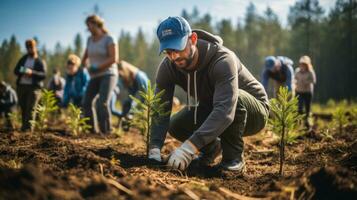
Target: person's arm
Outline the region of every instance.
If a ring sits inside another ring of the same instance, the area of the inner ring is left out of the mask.
[[[265,69],[264,70],[261,77],[261,81],[263,86],[264,86],[266,92],[268,89],[269,75],[268,71],[269,70]]]
[[[88,56],[88,51],[87,47],[84,51],[84,52],[81,62],[81,66],[84,67],[85,67],[87,62]]]
[[[43,60],[39,59],[38,62],[38,71],[37,69],[35,70],[31,70],[31,76],[33,76],[37,78],[39,80],[44,80],[46,76],[47,68],[46,62]]]
[[[162,116],[155,116],[157,123],[154,123],[151,129],[150,148],[151,149],[156,148],[161,149],[164,144],[169,125],[172,106],[172,100],[173,98],[175,85],[169,73],[170,73],[169,68],[168,70],[167,58],[165,58],[163,62],[160,64],[158,72],[156,78],[156,89],[155,94],[156,94],[163,90],[165,91],[162,97],[161,98],[161,103],[168,102],[168,105],[164,108],[165,112],[168,112],[168,115]]]
[[[312,84],[316,84],[316,75],[314,71],[315,70],[311,70],[310,72],[311,76],[311,82]]]
[[[22,73],[20,73],[20,67],[24,64],[24,60],[25,56],[24,56],[21,58],[20,59],[17,63],[14,69],[14,73],[17,77],[18,76],[22,75]]]
[[[13,105],[16,105],[18,103],[18,99],[17,94],[15,90],[11,88],[11,92],[13,101]]]
[[[233,122],[235,115],[238,98],[238,78],[237,65],[241,65],[238,60],[232,55],[228,55],[227,57],[217,62],[215,65],[211,76],[213,77],[215,86],[213,98],[213,109],[207,118],[203,123],[194,133],[189,139],[190,142],[198,149],[199,149],[208,144],[214,140]]]
[[[288,89],[288,91],[292,91],[292,82],[294,78],[294,72],[292,66],[288,65],[287,67],[286,74],[286,81],[285,85]]]

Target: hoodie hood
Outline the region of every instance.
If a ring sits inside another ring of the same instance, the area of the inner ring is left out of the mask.
[[[223,40],[220,36],[216,35],[214,35],[206,31],[198,29],[195,29],[191,32],[195,32],[198,36],[198,39],[204,40],[215,44],[223,45]]]

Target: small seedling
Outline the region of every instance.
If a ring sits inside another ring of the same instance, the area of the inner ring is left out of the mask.
[[[68,115],[66,118],[66,124],[69,128],[71,132],[74,136],[78,136],[80,133],[84,133],[90,129],[92,127],[86,123],[89,119],[88,117],[82,118],[81,116],[82,112],[80,108],[78,108],[74,105],[71,102],[69,105]]]
[[[332,117],[333,125],[338,127],[339,134],[341,134],[343,133],[343,126],[348,123],[348,118],[346,114],[347,112],[347,101],[343,101],[338,104],[336,109],[334,111]]]
[[[53,113],[59,109],[57,105],[57,101],[53,92],[45,89],[41,91],[41,97],[40,101],[36,106],[33,112],[34,117],[35,116],[33,120],[30,121],[31,125],[32,132],[37,131],[42,134],[48,127],[48,123],[50,118]]]
[[[351,118],[350,116],[351,119],[350,120],[352,124],[352,125],[357,126],[357,108],[353,108],[351,111]]]
[[[297,97],[293,97],[291,91],[290,93],[286,87],[279,87],[278,98],[274,98],[270,101],[271,109],[273,115],[269,122],[270,123],[274,133],[280,137],[280,165],[279,174],[283,176],[283,167],[285,156],[285,145],[289,138],[290,140],[289,134],[294,132],[299,126],[299,121],[303,118],[298,112],[298,101]]]
[[[120,164],[120,160],[116,159],[114,155],[112,155],[111,158],[110,162],[112,166],[113,165],[119,165]]]
[[[21,116],[18,110],[16,108],[16,111],[10,113],[9,116],[12,123],[14,129],[18,129],[20,127],[21,123]]]
[[[169,114],[169,112],[165,112],[167,105],[168,107],[168,102],[162,102],[161,99],[165,91],[163,90],[155,94],[156,86],[152,87],[149,80],[147,91],[139,91],[140,99],[133,96],[129,96],[138,104],[133,109],[134,118],[131,122],[131,125],[139,129],[146,137],[146,146],[147,156],[148,156],[150,137],[151,139],[151,129],[152,125],[157,123],[158,117],[164,116]]]

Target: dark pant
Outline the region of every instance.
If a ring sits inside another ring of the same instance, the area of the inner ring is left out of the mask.
[[[234,120],[230,126],[224,130],[224,132],[219,136],[222,148],[223,160],[229,160],[242,159],[244,142],[242,137],[255,134],[264,128],[268,119],[268,111],[264,104],[248,93],[242,90],[239,90],[239,96]],[[174,137],[182,142],[189,138],[202,124],[211,112],[210,110],[206,110],[201,107],[198,108],[197,125],[194,124],[194,109],[190,110],[186,107],[173,116],[170,121],[169,133]],[[219,142],[219,138],[217,138],[200,150],[203,152],[210,149],[215,143]]]
[[[89,123],[92,127],[92,131],[95,131],[95,126],[93,116],[93,107],[95,107],[100,132],[106,134],[110,133],[111,121],[111,115],[109,105],[111,96],[117,82],[117,75],[102,75],[104,76],[97,77],[90,80],[87,87],[83,102],[83,106],[84,116],[89,118]],[[93,106],[93,101],[98,93],[99,97],[97,101],[96,106]]]
[[[298,92],[296,93],[298,100],[298,111],[300,114],[304,114],[303,109],[305,106],[305,126],[308,128],[310,128],[310,125],[308,120],[310,113],[311,106],[312,100],[312,94],[311,92],[307,92],[301,93],[303,92]]]
[[[6,122],[6,128],[13,128],[13,126],[10,116],[11,113],[14,112],[15,105],[0,105],[0,117],[1,119],[4,115]]]
[[[115,116],[120,117],[118,118],[122,117],[122,112],[118,110],[117,111],[116,105],[117,99],[117,95],[114,91],[112,94],[112,96],[110,102],[111,113]]]
[[[21,109],[22,123],[22,125],[21,130],[25,131],[30,129],[31,125],[30,121],[34,119],[36,117],[34,112],[33,112],[40,99],[41,95],[41,90],[39,87],[31,85],[18,85],[17,88],[17,92],[19,105]]]

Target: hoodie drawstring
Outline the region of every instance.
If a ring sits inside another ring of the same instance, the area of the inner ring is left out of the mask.
[[[187,85],[187,92],[188,108],[189,112],[191,107],[192,106],[193,106],[195,110],[194,111],[194,123],[196,126],[197,122],[197,110],[198,106],[197,93],[197,82],[196,75],[197,71],[194,71],[194,104],[192,105],[190,99],[190,75],[188,72]]]

